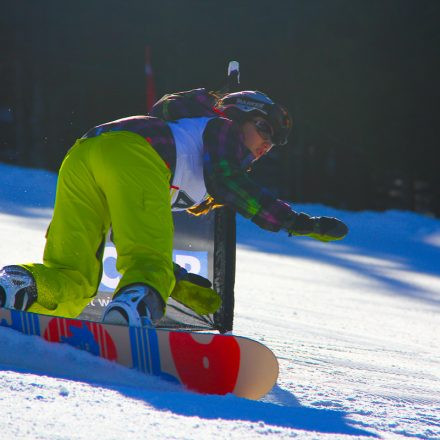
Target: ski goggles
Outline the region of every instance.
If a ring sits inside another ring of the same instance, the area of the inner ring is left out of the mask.
[[[258,120],[253,120],[253,123],[259,133],[265,141],[270,141],[273,145],[273,130],[271,126],[267,121],[260,119]]]

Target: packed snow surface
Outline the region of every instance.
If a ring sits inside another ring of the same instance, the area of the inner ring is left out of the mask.
[[[375,438],[393,439],[406,438],[440,439],[440,221],[414,213],[395,211],[380,213],[339,211],[320,205],[294,205],[294,209],[312,214],[338,216],[350,226],[350,234],[344,241],[330,244],[263,231],[246,220],[238,219],[236,302],[234,333],[258,340],[273,350],[280,362],[279,382],[270,393],[258,402],[230,396],[204,396],[103,360],[65,345],[50,344],[36,337],[25,336],[7,328],[0,328],[0,430],[2,439],[186,439],[235,438],[239,439],[274,438],[328,439]],[[56,174],[0,164],[0,265],[41,261],[45,231],[51,217],[56,181]]]

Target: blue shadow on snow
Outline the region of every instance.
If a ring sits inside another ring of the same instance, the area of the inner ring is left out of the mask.
[[[29,168],[17,167],[0,163],[0,184],[1,188],[0,195],[0,212],[7,214],[26,217],[38,217],[40,214],[34,209],[52,209],[54,205],[57,174],[48,171]]]
[[[223,396],[198,394],[175,386],[170,390],[152,391],[146,386],[137,384],[130,386],[119,384],[117,379],[105,379],[105,373],[101,372],[104,380],[94,378],[88,379],[83,372],[77,371],[71,368],[67,374],[62,374],[57,366],[43,368],[37,363],[33,369],[32,362],[24,367],[0,365],[0,371],[6,370],[40,375],[82,382],[96,387],[109,389],[129,398],[138,400],[161,411],[170,411],[175,414],[186,417],[197,417],[208,420],[222,419],[228,421],[239,421],[257,423],[263,423],[267,427],[272,427],[272,432],[277,427],[321,433],[377,437],[374,433],[352,426],[347,418],[348,414],[342,411],[306,407],[301,405],[292,393],[275,386],[270,394],[278,403],[250,400],[230,395]]]
[[[221,419],[232,421],[242,421],[256,423],[263,423],[269,426],[325,433],[374,437],[378,437],[376,434],[351,426],[346,418],[347,412],[301,406],[292,394],[275,386],[274,393],[282,396],[282,400],[287,401],[294,406],[286,406],[267,402],[250,400],[229,395],[225,396],[202,395],[190,392],[174,393],[157,393],[153,394],[147,391],[134,390],[126,387],[116,389],[122,394],[128,397],[142,400],[160,410],[170,411],[177,415],[192,417],[199,417],[206,420]]]
[[[367,277],[384,285],[391,293],[421,301],[434,306],[440,306],[440,298],[432,292],[410,282],[408,278],[404,280],[397,278],[399,272],[415,272],[440,278],[440,247],[423,241],[423,236],[432,233],[440,234],[440,222],[436,219],[431,219],[417,214],[397,211],[384,214],[376,213],[346,213],[346,221],[350,228],[350,233],[343,241],[332,243],[321,243],[309,238],[289,237],[283,232],[276,234],[262,230],[252,223],[237,217],[237,244],[260,252],[276,254],[283,256],[302,258],[340,267],[351,271],[362,277]],[[341,211],[332,212],[328,207],[323,215],[333,215],[341,217]],[[363,261],[356,257],[370,257],[377,262]],[[391,264],[398,268],[397,272],[383,265]],[[310,210],[320,209],[311,205]],[[312,215],[319,215],[319,212],[311,212]],[[381,259],[384,263],[380,264]]]

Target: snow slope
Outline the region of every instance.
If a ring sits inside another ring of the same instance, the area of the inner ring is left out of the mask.
[[[315,205],[294,207],[316,215],[335,215],[345,220],[351,228],[351,234],[341,243],[329,244],[265,232],[245,220],[238,219],[238,236],[235,333],[252,337],[268,345],[280,359],[279,383],[265,398],[255,402],[230,396],[203,396],[124,368],[66,346],[49,344],[36,337],[23,336],[9,329],[0,328],[0,439],[116,439],[167,438],[186,439],[234,438],[245,439],[268,438],[341,439],[378,437],[388,439],[412,438],[440,439],[440,221],[408,212],[352,213]],[[0,265],[41,260],[45,230],[50,219],[57,176],[47,172],[0,165]]]

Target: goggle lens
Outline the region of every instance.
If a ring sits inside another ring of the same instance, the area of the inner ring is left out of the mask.
[[[273,130],[270,124],[264,120],[254,120],[253,122],[257,130],[262,136],[265,140],[268,140],[272,141],[273,134]]]

